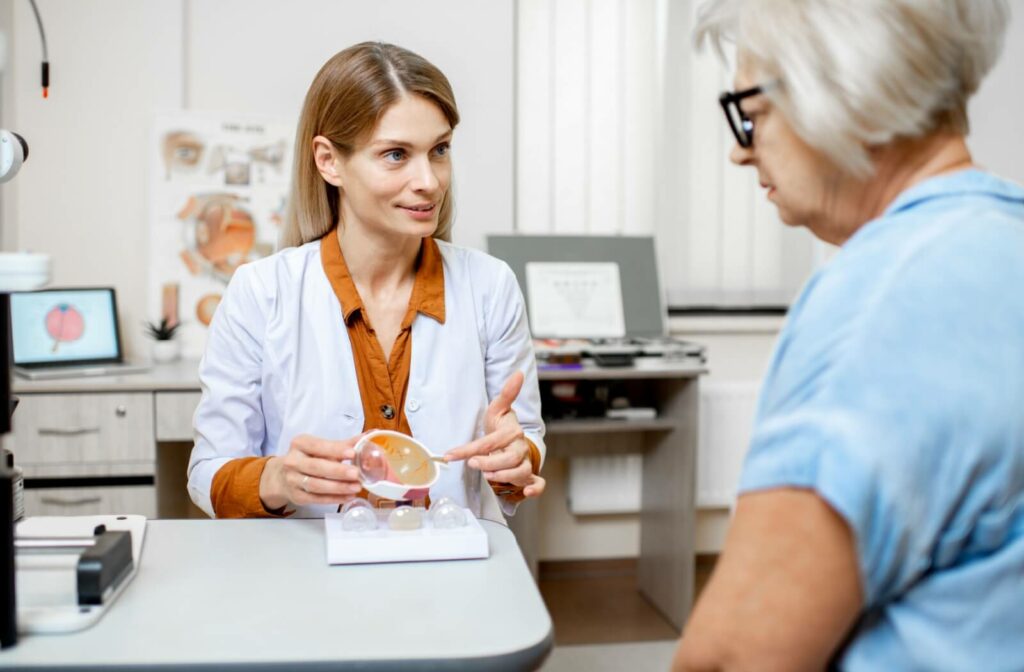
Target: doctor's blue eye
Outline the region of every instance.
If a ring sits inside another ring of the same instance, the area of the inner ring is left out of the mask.
[[[401,149],[395,149],[387,151],[383,155],[384,159],[390,162],[399,162],[405,158],[405,151]]]
[[[434,150],[435,154],[442,157],[447,156],[450,152],[450,143],[445,142],[437,146]]]

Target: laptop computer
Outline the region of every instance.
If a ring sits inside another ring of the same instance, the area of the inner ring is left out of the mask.
[[[667,310],[661,288],[657,264],[656,244],[653,236],[527,235],[488,235],[487,244],[489,253],[505,261],[515,273],[526,303],[538,356],[584,353],[589,356],[611,362],[618,356],[624,364],[635,356],[660,357],[667,359],[704,356],[704,346],[669,336]],[[567,308],[564,313],[581,312],[584,319],[558,322],[558,333],[547,333],[534,304],[543,292],[531,291],[531,270],[543,272],[561,284],[566,294],[561,304],[549,301],[547,308]],[[606,291],[603,302],[591,289],[601,287],[602,276]],[[612,334],[605,328],[614,323],[622,327]],[[600,326],[598,332],[588,333],[587,327]],[[581,289],[572,283],[585,285]]]
[[[650,236],[594,236],[518,235],[491,235],[486,239],[489,253],[507,262],[517,277],[531,316],[531,326],[536,337],[593,338],[602,336],[592,333],[546,333],[534,323],[529,278],[530,266],[548,264],[613,264],[618,270],[623,332],[616,337],[625,339],[634,338],[660,339],[667,335],[666,313],[658,275],[654,239]]]
[[[17,375],[34,380],[87,376],[118,375],[149,370],[149,366],[124,362],[120,336],[115,290],[109,288],[92,288],[48,289],[30,292],[12,292],[10,298],[11,324],[14,371]]]

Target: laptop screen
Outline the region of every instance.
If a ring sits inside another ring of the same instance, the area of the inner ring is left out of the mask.
[[[115,294],[113,288],[77,288],[73,289],[51,289],[33,292],[13,292],[10,299],[13,357],[15,365],[25,367],[38,367],[80,364],[93,364],[119,362],[121,357]]]
[[[618,317],[627,337],[646,338],[660,338],[666,336],[666,311],[661,293],[656,258],[654,238],[648,236],[593,236],[519,235],[490,235],[487,239],[489,253],[505,261],[515,273],[527,304],[535,337],[568,336],[586,338],[606,335],[602,332],[565,334],[542,333],[537,328],[535,306],[531,306],[530,266],[560,265],[570,274],[576,271],[571,266],[597,268],[608,265],[616,269],[613,286],[617,286],[622,312]],[[571,296],[575,303],[579,303],[577,296]]]

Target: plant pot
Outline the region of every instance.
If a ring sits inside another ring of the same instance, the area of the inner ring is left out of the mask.
[[[180,358],[180,345],[178,341],[174,340],[158,340],[153,342],[152,349],[152,356],[153,362],[158,364],[174,362]]]

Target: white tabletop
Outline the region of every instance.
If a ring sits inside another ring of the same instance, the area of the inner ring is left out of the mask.
[[[344,566],[326,564],[323,520],[304,520],[155,520],[148,523],[139,573],[98,624],[77,634],[24,637],[14,648],[0,652],[0,666],[34,670],[139,670],[153,666],[194,671],[219,669],[274,670],[516,670],[537,668],[552,645],[552,623],[511,532],[502,525],[481,520],[490,540],[490,558],[484,560]]]
[[[15,394],[22,393],[130,392],[135,391],[149,392],[160,391],[198,391],[200,387],[198,373],[199,359],[187,359],[167,364],[154,364],[148,370],[109,376],[85,376],[40,380],[29,380],[16,376],[12,377],[12,390]]]

